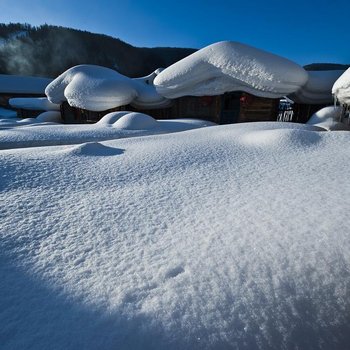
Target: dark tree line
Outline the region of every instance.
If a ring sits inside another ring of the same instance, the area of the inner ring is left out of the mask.
[[[156,69],[162,67],[166,67],[195,51],[194,49],[174,48],[140,48],[134,47],[118,39],[105,35],[63,27],[46,25],[35,27],[28,24],[12,23],[8,24],[0,24],[0,74],[12,74],[55,77],[74,65],[83,64],[96,64],[114,69],[125,75],[132,77],[147,75]]]

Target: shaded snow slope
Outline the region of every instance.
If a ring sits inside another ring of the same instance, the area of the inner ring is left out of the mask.
[[[350,130],[350,126],[340,122],[342,110],[342,108],[340,107],[329,106],[322,109],[313,114],[307,122],[307,124],[322,127],[327,130]]]
[[[153,84],[154,77],[158,74],[159,70],[143,78],[131,79],[111,69],[93,65],[79,65],[69,69],[56,78],[52,83],[48,85],[45,91],[50,101],[54,103],[60,103],[67,100],[70,105],[74,107],[95,111],[102,111],[129,104],[130,103],[139,108],[159,108],[168,106],[170,102],[164,97],[158,94]]]
[[[165,120],[157,121],[148,115],[132,112],[116,112],[110,113],[105,116],[96,124],[81,124],[67,125],[57,124],[60,120],[60,112],[50,111],[41,114],[36,118],[17,119],[19,118],[0,120],[0,149],[71,144],[76,144],[86,142],[99,141],[122,138],[175,132],[216,125],[211,122],[193,119],[187,119]]]
[[[334,84],[332,90],[332,92],[334,96],[341,104],[345,105],[349,105],[350,103],[350,68],[349,68],[342,74]]]
[[[301,87],[298,91],[288,97],[295,102],[303,104],[332,104],[333,101],[332,90],[333,85],[335,82],[344,72],[343,70],[332,70],[328,71],[308,71],[308,79],[305,85]]]
[[[68,146],[0,151],[1,200],[0,279],[0,333],[2,349],[177,349],[347,349],[350,343],[349,311],[350,307],[350,219],[347,209],[350,205],[350,132],[316,132],[305,129],[280,129],[278,123],[250,123],[192,130],[183,133]]]
[[[307,73],[302,67],[286,59],[264,51],[237,42],[223,41],[208,46],[175,63],[158,74],[154,81],[157,91],[162,95],[169,98],[175,98],[188,95],[192,96],[217,95],[232,91],[244,91],[257,96],[273,98],[278,98],[296,91],[307,82]]]

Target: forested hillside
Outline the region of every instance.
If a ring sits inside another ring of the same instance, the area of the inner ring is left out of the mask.
[[[0,24],[0,74],[12,74],[55,77],[70,67],[79,64],[96,64],[114,69],[125,75],[132,77],[147,75],[156,69],[162,67],[166,67],[195,51],[194,49],[174,48],[142,48],[134,47],[118,39],[106,35],[90,33],[90,32],[61,27],[46,25],[35,27],[28,24],[18,24]]]

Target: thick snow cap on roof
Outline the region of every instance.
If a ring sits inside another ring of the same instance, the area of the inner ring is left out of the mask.
[[[349,105],[350,103],[350,68],[348,68],[337,80],[334,84],[332,89],[332,93],[337,100],[342,104],[345,105]]]
[[[17,108],[31,110],[45,110],[43,111],[59,110],[60,108],[59,104],[55,104],[51,102],[45,97],[40,97],[38,98],[13,98],[9,100],[9,103],[12,107]]]
[[[52,81],[52,79],[46,78],[26,76],[6,75],[0,74],[0,93],[33,94],[44,94],[46,86]]]
[[[168,98],[175,98],[188,95],[196,96],[209,95],[217,95],[232,91],[244,91],[260,97],[276,98],[293,93],[307,82],[307,73],[302,67],[286,59],[250,46],[235,42],[223,41],[208,46],[190,55],[167,68],[155,78],[154,83],[158,92]]]
[[[344,72],[344,70],[330,70],[328,71],[308,71],[308,80],[305,85],[301,87],[298,91],[288,97],[297,103],[308,104],[321,104],[332,103],[333,99],[332,94],[332,87],[335,82]]]
[[[136,97],[137,93],[133,86],[131,79],[126,77],[111,69],[94,65],[79,65],[69,69],[63,73],[47,86],[45,92],[49,100],[53,103],[60,103],[66,100],[71,106],[94,111],[98,111],[107,110],[119,106],[128,104]]]
[[[121,74],[111,69],[93,65],[79,65],[69,69],[54,80],[45,90],[49,100],[54,103],[60,103],[67,100],[70,105],[74,107],[95,111],[102,111],[132,103],[136,106],[142,108],[158,108],[169,104],[169,101],[164,97],[158,94],[153,84],[153,80],[159,70],[144,78],[132,79]]]

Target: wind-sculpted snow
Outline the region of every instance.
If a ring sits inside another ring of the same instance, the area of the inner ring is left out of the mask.
[[[60,106],[61,105],[52,103],[45,97],[33,98],[28,98],[10,98],[9,103],[12,107],[21,109],[34,110],[43,110],[47,111],[56,110],[60,110]]]
[[[298,91],[288,97],[295,102],[303,104],[332,104],[333,101],[332,90],[333,85],[338,78],[344,73],[344,71],[338,70],[332,70],[330,71],[308,71],[308,79],[305,85],[301,87]]]
[[[131,79],[111,69],[93,65],[80,65],[71,68],[63,73],[47,86],[45,92],[49,100],[54,103],[60,103],[67,100],[70,105],[74,107],[95,111],[102,111],[125,105],[132,104],[140,108],[159,108],[169,105],[169,101],[165,98],[157,93],[152,81],[159,70],[146,77],[135,79]]]
[[[332,92],[335,98],[343,105],[350,105],[350,68],[349,68],[342,74],[334,84],[332,90]]]
[[[314,132],[313,127],[289,123],[248,123],[198,129],[180,133],[74,145],[0,151],[1,198],[0,203],[0,329],[1,349],[57,350],[94,349],[216,349],[262,350],[299,349],[348,349],[350,344],[349,312],[350,308],[350,218],[347,209],[350,205],[350,132]]]
[[[307,73],[302,67],[286,59],[264,51],[236,42],[223,41],[206,47],[175,63],[158,74],[154,81],[158,93],[168,98],[175,98],[188,95],[192,96],[217,95],[232,91],[244,91],[260,97],[277,98],[294,92],[307,82]]]

